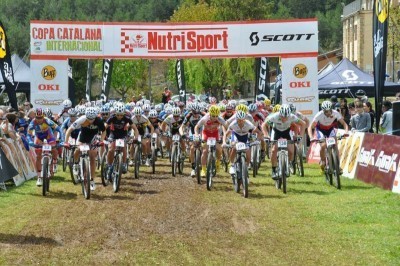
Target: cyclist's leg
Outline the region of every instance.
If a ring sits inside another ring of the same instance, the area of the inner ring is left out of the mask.
[[[96,171],[95,173],[96,165],[97,149],[97,148],[93,150],[91,150],[89,151],[90,167],[91,176],[91,180],[94,180],[96,176]]]

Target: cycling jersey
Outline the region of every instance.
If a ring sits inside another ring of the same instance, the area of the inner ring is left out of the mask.
[[[332,113],[330,117],[326,116],[323,111],[324,110],[322,110],[317,113],[312,122],[313,123],[317,123],[316,128],[316,129],[321,130],[327,131],[332,129],[333,128],[337,128],[338,124],[337,125],[338,120],[339,120],[343,119],[342,114],[335,110],[332,110]]]
[[[146,117],[142,115],[141,114],[138,118],[135,114],[133,117],[132,115],[132,120],[133,124],[135,124],[139,132],[139,134],[143,136],[145,134],[146,128],[150,123],[149,119]]]
[[[199,127],[203,127],[203,135],[202,139],[206,141],[210,137],[214,138],[218,140],[220,139],[220,135],[218,129],[220,125],[225,126],[227,125],[226,121],[220,116],[216,119],[215,120],[211,120],[210,114],[206,114],[203,118],[201,118],[197,125]]]
[[[279,113],[273,113],[266,118],[266,121],[271,124],[272,124],[273,129],[275,129],[282,132],[287,130],[290,129],[291,124],[293,123],[297,123],[301,120],[299,118],[292,114],[291,114],[285,122],[283,122],[281,117]]]
[[[106,122],[109,127],[111,132],[110,134],[110,138],[115,139],[119,139],[124,138],[127,136],[128,130],[133,123],[129,116],[125,115],[121,118],[123,119],[118,119],[116,115],[114,114]]]
[[[61,128],[62,130],[66,130],[71,126],[73,122],[71,120],[69,116],[68,118],[66,118],[62,124]],[[72,131],[70,136],[75,139],[77,139],[78,135],[79,135],[80,129],[76,129]]]
[[[236,113],[233,115],[226,121],[228,125],[232,123],[236,118]],[[244,118],[254,124],[254,120],[251,114],[246,113],[246,118]]]
[[[184,125],[189,126],[192,135],[193,134],[195,133],[194,130],[195,127],[202,117],[202,115],[198,114],[196,118],[192,112],[189,112],[185,117],[183,123]]]
[[[247,143],[248,139],[248,133],[251,133],[255,128],[255,127],[252,123],[247,120],[244,121],[243,127],[240,127],[236,119],[229,125],[228,130],[232,130],[231,138],[231,142],[235,142],[239,141],[240,142]]]
[[[182,116],[177,117],[179,118],[174,117],[171,113],[171,115],[167,116],[164,121],[169,127],[170,131],[172,135],[179,133],[179,129],[182,124],[184,120],[183,120]]]
[[[69,127],[73,129],[73,130],[77,129],[81,129],[81,131],[78,137],[78,141],[82,143],[86,143],[90,144],[98,133],[103,132],[105,129],[104,121],[99,117],[96,117],[92,123],[90,123],[87,119],[85,115],[84,115],[79,118]]]
[[[54,131],[55,130],[60,127],[56,124],[54,122],[47,118],[43,118],[42,120],[37,120],[35,117],[30,123],[28,127],[28,137],[31,142],[32,140],[30,136],[31,136],[34,130],[35,136],[35,143],[38,144],[44,140],[45,138],[49,144],[55,144],[55,140]]]

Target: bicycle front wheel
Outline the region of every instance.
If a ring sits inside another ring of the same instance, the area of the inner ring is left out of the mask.
[[[115,193],[119,191],[120,186],[120,182],[122,171],[122,155],[123,154],[119,153],[114,160],[114,164],[113,183],[113,190]]]
[[[242,155],[241,159],[242,177],[241,176],[242,184],[243,196],[246,198],[248,198],[248,171],[247,167],[246,160],[245,156]]]
[[[339,159],[335,149],[332,149],[332,155],[333,161],[332,159],[333,165],[333,169],[332,167],[333,173],[333,177],[334,175],[333,182],[334,180],[334,185],[337,189],[341,189],[340,172],[340,170]]]
[[[287,172],[286,165],[287,167],[286,156],[283,154],[280,155],[279,163],[280,171],[279,170],[282,187],[282,192],[286,194],[287,191],[285,190],[287,189],[286,184],[287,179],[286,178],[286,170]]]
[[[82,183],[81,181],[82,188],[82,192],[84,196],[85,199],[90,199],[90,171],[89,160],[86,158],[85,158],[81,160],[82,174]]]
[[[253,177],[256,177],[258,168],[257,169],[258,163],[258,151],[257,146],[252,146],[251,151],[253,152],[251,153],[252,159]]]
[[[155,174],[155,163],[157,156],[156,149],[154,148],[152,148],[152,160],[151,164],[152,168],[152,173]]]
[[[134,171],[134,175],[135,179],[138,179],[139,177],[139,170],[141,158],[141,154],[140,150],[138,146],[136,146],[134,152],[134,161],[135,159],[134,167],[135,167]]]
[[[296,148],[296,153],[295,162],[297,170],[297,175],[303,177],[304,177],[304,173],[303,158],[301,150],[297,147]]]
[[[49,158],[44,156],[42,164],[42,195],[45,197],[48,191],[49,175]]]
[[[330,148],[326,150],[327,154],[327,163],[326,161],[327,166],[325,168],[325,172],[326,182],[330,184],[331,185],[333,185],[333,181],[332,177],[333,171],[333,166],[332,149]]]
[[[200,176],[201,170],[201,153],[200,149],[196,149],[195,154],[195,169],[197,181],[198,184],[201,184],[201,174]]]
[[[109,180],[107,178],[107,169],[106,156],[106,152],[104,152],[101,159],[101,165],[100,170],[101,174],[101,178],[103,186],[107,186],[109,184]]]
[[[65,172],[68,164],[69,150],[65,148],[62,148],[62,166],[63,172]]]
[[[207,165],[206,179],[207,185],[207,190],[211,190],[211,189],[213,182],[212,177],[213,179],[213,173],[215,169],[215,158],[213,154],[213,152],[209,152],[208,156]]]

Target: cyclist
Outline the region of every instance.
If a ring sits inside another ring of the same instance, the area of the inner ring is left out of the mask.
[[[72,103],[69,99],[65,99],[62,104],[63,106],[63,110],[62,110],[56,115],[55,116],[55,121],[56,121],[61,124],[65,121],[65,119],[69,117],[68,110],[72,108]]]
[[[305,122],[294,115],[291,112],[289,105],[284,104],[280,107],[279,111],[268,116],[262,125],[262,130],[264,134],[264,137],[268,139],[277,140],[281,138],[291,140],[290,131],[291,124],[294,123],[300,126],[301,132],[304,132],[305,126]],[[277,162],[277,145],[275,144],[272,148],[271,162],[272,168],[272,177],[275,181],[278,177],[276,172]],[[288,144],[289,161],[293,161],[293,154],[294,148],[293,144]],[[272,125],[271,137],[270,138],[269,129],[270,125]]]
[[[248,108],[249,112],[253,119],[254,123],[254,124],[260,131],[261,133],[261,126],[263,123],[265,119],[265,116],[260,112],[258,107],[257,104],[250,104]],[[266,145],[264,140],[261,135],[260,133],[258,136],[261,144],[261,160],[264,160],[265,156],[265,151]]]
[[[120,103],[115,106],[115,112],[106,122],[106,128],[110,128],[110,134],[108,139],[110,143],[109,144],[109,148],[107,156],[107,161],[108,177],[110,180],[113,170],[112,164],[115,150],[115,140],[120,139],[126,139],[129,130],[133,129],[135,133],[135,137],[139,135],[137,128],[133,123],[130,117],[126,113],[124,104]],[[122,173],[126,174],[127,170],[127,163],[126,165],[127,152],[125,148],[123,150],[122,148],[123,154]]]
[[[154,132],[154,128],[147,117],[142,114],[142,108],[138,106],[136,106],[133,111],[132,121],[138,129],[138,133],[143,137],[142,141],[143,153],[146,157],[146,163],[145,161],[146,166],[150,166],[151,150],[150,141],[150,137]],[[131,158],[133,158],[133,155],[134,149],[131,149]],[[150,129],[150,134],[148,134],[147,129],[148,126]],[[135,136],[136,139],[139,136]]]
[[[227,126],[227,122],[220,116],[220,110],[218,106],[212,105],[209,110],[209,113],[204,116],[197,124],[195,127],[195,134],[197,138],[201,128],[203,128],[202,133],[202,140],[207,142],[208,138],[215,138],[218,142],[220,139],[219,126],[223,126],[226,131]],[[201,176],[204,177],[206,176],[206,165],[208,153],[208,146],[204,144],[201,160],[202,169],[201,170]],[[222,153],[222,149],[220,143],[217,143],[216,148],[217,155],[216,164],[216,168],[218,169],[220,165],[220,161]]]
[[[311,141],[315,141],[312,132],[315,127],[316,139],[332,137],[336,137],[338,122],[342,124],[342,125],[345,130],[345,136],[348,132],[348,125],[344,120],[340,112],[333,110],[333,106],[331,101],[324,101],[321,105],[322,110],[317,113],[313,119],[308,129],[308,134]],[[322,142],[324,143],[320,143],[321,147],[320,152],[320,159],[321,157],[320,166],[321,170],[324,171],[325,169],[325,151],[326,143]]]
[[[221,115],[224,120],[226,121],[231,118],[234,114],[235,107],[233,103],[229,103],[226,105],[225,112],[221,114],[223,115]]]
[[[202,113],[200,111],[200,107],[197,103],[193,103],[191,106],[191,112],[186,115],[182,124],[179,130],[181,135],[183,135],[186,131],[186,127],[189,127],[190,131],[190,135],[195,135],[195,127],[202,117]],[[189,156],[192,167],[191,176],[194,177],[196,173],[195,172],[195,162],[194,153],[195,149],[194,147],[194,143],[192,142],[190,146],[190,156]]]
[[[236,149],[234,144],[237,142],[242,142],[248,144],[248,139],[249,133],[256,133],[261,135],[261,131],[253,124],[246,119],[246,113],[242,111],[237,111],[236,115],[236,119],[229,125],[227,130],[224,134],[223,139],[223,146],[227,145],[226,144],[226,139],[229,134],[231,134],[231,143],[232,147],[230,155],[230,159],[231,165],[229,172],[232,175],[236,173],[236,170],[234,166],[234,162],[236,155]],[[246,162],[249,166],[251,156],[250,149],[246,149]]]
[[[97,147],[92,144],[96,144],[98,134],[101,133],[100,145],[104,140],[106,132],[104,121],[98,116],[97,109],[93,107],[89,107],[85,109],[85,114],[79,118],[70,126],[66,132],[65,141],[65,145],[68,149],[70,143],[68,142],[72,132],[77,129],[82,129],[77,139],[77,145],[86,144],[91,145],[91,148],[89,152],[90,165],[91,173],[91,178],[90,189],[95,191],[95,184],[94,179],[96,174],[95,171],[95,163],[97,152]],[[74,154],[74,158],[73,173],[76,177],[79,173],[79,162],[80,150],[76,149]]]
[[[186,147],[184,139],[185,139],[185,135],[181,134],[180,134],[179,129],[183,123],[183,118],[181,114],[181,109],[178,107],[174,107],[172,110],[172,114],[166,117],[164,121],[161,124],[161,128],[162,132],[166,132],[168,125],[169,131],[170,129],[171,136],[178,134],[181,135],[180,142],[181,146],[181,153],[183,158],[185,158],[185,155]],[[170,145],[169,147],[167,143],[167,149],[170,150]]]
[[[61,135],[61,139],[63,139],[63,134],[58,125],[49,119],[45,117],[45,115],[42,108],[36,108],[35,113],[35,117],[30,123],[28,127],[28,136],[29,146],[41,145],[45,139],[49,145],[53,146],[52,153],[53,160],[52,164],[57,163],[57,159],[58,153],[56,148],[55,150],[56,140],[54,134],[54,130],[59,131]],[[37,156],[36,161],[36,169],[38,178],[37,181],[37,186],[42,186],[42,178],[41,171],[42,167],[41,162],[42,157],[41,152],[41,148],[34,148]]]

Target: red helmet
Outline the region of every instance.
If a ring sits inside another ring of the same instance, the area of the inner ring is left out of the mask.
[[[42,108],[36,108],[35,113],[36,117],[44,117],[44,112]]]

